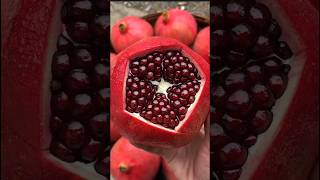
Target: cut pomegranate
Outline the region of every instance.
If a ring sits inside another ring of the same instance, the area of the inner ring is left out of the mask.
[[[284,95],[290,80],[291,59],[294,54],[290,47],[291,45],[282,40],[284,33],[288,38],[288,32],[283,31],[276,19],[272,17],[271,13],[266,5],[260,2],[235,0],[236,1],[215,1],[213,7],[213,53],[211,74],[213,79],[211,95],[212,99],[211,126],[211,154],[212,158],[211,171],[211,177],[214,179],[230,179],[234,180],[241,179],[300,179],[304,176],[297,175],[296,177],[283,174],[279,175],[272,175],[262,172],[263,167],[271,168],[278,163],[283,165],[287,163],[276,160],[271,163],[265,163],[265,166],[260,166],[260,173],[255,172],[256,168],[259,164],[262,158],[267,157],[268,150],[273,152],[272,138],[277,137],[276,129],[283,126],[283,132],[290,131],[284,127],[289,125],[279,123],[281,117],[279,117],[278,103],[283,104],[282,96]],[[272,157],[281,159],[287,155],[277,154],[282,157]]]
[[[121,134],[134,142],[139,143],[157,146],[181,146],[189,142],[193,136],[199,131],[209,110],[209,100],[207,97],[209,93],[209,64],[202,57],[195,53],[189,48],[176,40],[156,37],[139,42],[120,53],[117,57],[117,61],[112,74],[111,92],[113,97],[118,97],[111,99],[112,120],[118,128]]]

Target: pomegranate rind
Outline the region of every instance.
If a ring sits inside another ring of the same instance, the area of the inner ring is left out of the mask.
[[[126,17],[120,20],[114,25],[113,26],[111,32],[111,37],[110,35],[112,45],[115,51],[118,53],[123,50],[129,46],[142,39],[153,36],[154,32],[154,31],[151,25],[145,20],[138,17],[132,16],[126,16]],[[126,28],[125,32],[124,33],[120,32],[119,24],[125,24]]]
[[[209,110],[210,101],[209,98],[210,79],[209,72],[209,64],[199,55],[182,43],[174,39],[158,37],[154,37],[142,40],[129,47],[117,55],[117,62],[111,76],[111,102],[110,106],[111,110],[111,118],[112,120],[118,128],[121,135],[128,138],[131,141],[137,143],[151,146],[168,147],[178,147],[188,144],[199,131],[207,117]],[[129,62],[134,58],[145,55],[150,52],[157,51],[162,52],[168,50],[181,50],[183,54],[191,59],[197,68],[202,79],[198,97],[192,106],[193,110],[188,111],[184,120],[180,122],[176,130],[170,130],[138,118],[127,111],[125,105],[125,92],[126,84],[125,84],[128,73]]]
[[[192,14],[191,14],[187,11],[178,9],[176,8],[177,9],[172,9],[166,12],[168,16],[168,19],[166,23],[164,23],[163,15],[159,16],[155,24],[155,35],[165,37],[169,38],[173,38],[187,45],[191,45],[193,42],[196,36],[197,32],[197,24],[195,19]]]
[[[194,43],[193,46],[194,51],[198,53],[200,55],[205,59],[206,59],[209,64],[210,62],[209,56],[210,52],[210,27],[205,27],[207,28],[202,29],[197,35]]]
[[[161,160],[160,156],[150,153],[131,145],[127,138],[120,138],[116,143],[111,150],[110,156],[111,160],[111,167],[110,165],[111,174],[115,179],[124,180],[136,179],[143,180],[149,180],[154,179],[158,171],[160,166]],[[126,166],[126,172],[120,171],[120,166]]]

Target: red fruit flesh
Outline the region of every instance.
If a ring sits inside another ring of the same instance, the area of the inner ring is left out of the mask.
[[[111,42],[114,49],[117,53],[118,53],[134,43],[142,39],[153,36],[153,29],[151,25],[146,21],[143,19],[136,17],[132,16],[128,16],[120,20],[112,27],[111,32]]]
[[[207,28],[202,29],[197,35],[194,43],[193,46],[194,51],[201,55],[202,57],[208,61],[209,64],[210,60],[210,27],[205,27]]]
[[[193,16],[187,11],[182,10],[178,9],[172,9],[163,13],[157,20],[155,26],[155,34],[158,36],[173,38],[187,45],[191,45],[193,42],[196,36],[197,32],[197,24]]]
[[[188,143],[196,133],[198,133],[207,115],[209,106],[209,99],[207,98],[209,89],[209,65],[203,58],[181,43],[175,40],[164,38],[156,37],[147,39],[136,44],[120,53],[117,57],[117,62],[112,73],[111,94],[111,100],[112,121],[117,125],[121,134],[134,142],[148,145],[172,147],[173,146],[181,146]],[[178,71],[183,75],[177,76]],[[159,66],[163,63],[163,69]],[[145,93],[148,96],[140,96]],[[172,58],[169,62],[167,58]],[[186,70],[186,75],[183,74]]]
[[[124,180],[149,180],[154,179],[160,166],[160,160],[161,160],[159,156],[145,151],[134,146],[125,138],[120,138],[111,150],[110,159],[111,157],[111,174],[115,179]]]

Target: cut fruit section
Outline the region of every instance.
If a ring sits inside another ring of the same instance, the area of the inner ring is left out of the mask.
[[[118,97],[116,98],[111,98],[112,119],[119,128],[121,134],[134,142],[150,145],[159,146],[181,146],[189,142],[193,135],[197,133],[202,125],[209,110],[209,99],[206,97],[209,92],[209,64],[202,57],[195,53],[188,47],[177,41],[172,39],[155,37],[147,39],[135,44],[117,55],[117,61],[111,79],[111,97]]]

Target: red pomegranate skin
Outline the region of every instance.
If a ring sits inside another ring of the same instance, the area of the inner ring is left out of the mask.
[[[134,43],[144,38],[153,36],[154,32],[152,26],[145,20],[138,17],[130,16],[126,16],[125,18],[121,19],[114,25],[113,26],[111,30],[111,42],[114,49],[117,53],[118,53]]]
[[[119,132],[118,131],[117,127],[115,126],[113,121],[110,121],[110,138],[111,142],[116,142],[121,136]]]
[[[193,46],[194,51],[201,55],[209,64],[210,62],[210,27],[208,26],[201,30],[197,35],[194,43]]]
[[[120,138],[111,150],[110,156],[111,160],[111,165],[110,169],[111,171],[111,175],[117,180],[153,180],[157,173],[160,166],[161,160],[160,156],[147,152],[134,146],[130,144],[129,140],[124,138]]]
[[[190,142],[194,136],[198,133],[209,112],[209,68],[209,64],[199,55],[183,44],[173,39],[158,37],[153,37],[139,42],[123,51],[117,55],[117,63],[114,68],[111,78],[111,100],[110,104],[111,114],[111,121],[113,121],[118,128],[121,135],[133,142],[151,146],[170,147],[177,147],[182,146]],[[129,60],[140,55],[148,54],[148,52],[169,50],[171,49],[181,49],[190,59],[195,60],[194,63],[202,77],[201,84],[202,82],[202,91],[200,87],[199,93],[198,102],[195,102],[193,110],[189,110],[183,122],[183,125],[176,131],[169,131],[142,120],[132,115],[132,114],[125,110],[125,92],[126,84],[125,84],[127,76]]]
[[[187,45],[191,45],[193,42],[196,36],[197,32],[197,25],[196,21],[192,15],[188,11],[177,9],[172,9],[165,12],[166,15],[162,14],[157,20],[155,26],[155,32],[156,36],[159,36],[173,38]]]

